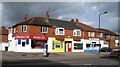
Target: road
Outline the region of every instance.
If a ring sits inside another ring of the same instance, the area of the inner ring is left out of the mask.
[[[16,65],[26,65],[24,66],[29,65],[65,65],[69,67],[69,66],[71,67],[73,65],[117,65],[113,67],[117,67],[120,63],[120,58],[109,58],[108,54],[110,53],[101,54],[93,53],[79,53],[81,54],[77,53],[66,53],[52,54],[48,57],[43,57],[41,53],[41,55],[39,54],[34,54],[36,53],[32,54],[19,53],[7,52],[3,52],[2,58],[3,58],[2,62],[2,66],[4,67],[5,66],[9,66],[13,67],[14,66],[16,67]]]

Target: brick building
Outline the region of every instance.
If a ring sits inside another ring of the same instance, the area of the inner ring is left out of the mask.
[[[4,51],[7,50],[8,50],[8,31],[5,26],[2,26],[0,30],[0,50]]]
[[[9,45],[10,45],[8,50],[10,51],[21,52],[43,52],[44,44],[48,43],[48,52],[93,52],[91,51],[98,52],[99,50],[99,46],[104,47],[103,32],[104,31],[99,31],[101,32],[100,34],[101,38],[100,43],[99,45],[98,32],[98,30],[88,25],[86,25],[82,23],[81,24],[77,18],[75,22],[73,18],[71,21],[58,20],[56,19],[49,18],[48,12],[46,12],[45,15],[45,17],[36,17],[28,18],[27,14],[24,18],[24,21],[18,23],[9,28],[9,37],[8,35]]]
[[[108,47],[115,48],[120,47],[120,43],[119,39],[120,41],[119,37],[120,39],[119,35],[109,30],[105,29],[101,29],[103,32],[104,30],[104,41],[106,41],[108,45]]]

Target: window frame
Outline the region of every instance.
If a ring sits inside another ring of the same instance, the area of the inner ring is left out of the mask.
[[[21,28],[21,32],[27,32],[27,25],[22,25]],[[26,30],[22,29],[26,27]]]
[[[63,28],[56,28],[55,31],[55,35],[65,35],[65,29]],[[63,29],[63,34],[60,34],[60,31],[58,30]]]
[[[78,29],[74,29],[73,32],[73,36],[81,36],[81,32],[82,31]],[[78,31],[80,32],[80,35],[77,35],[77,30]],[[74,34],[75,32],[76,34]]]
[[[88,31],[88,36],[91,37],[95,37],[95,32],[89,32]],[[91,36],[92,34],[93,33],[93,36]]]
[[[45,26],[41,26],[40,31],[41,33],[48,33],[48,29],[49,28]],[[47,29],[47,31],[45,32],[43,31],[44,27],[46,27]]]

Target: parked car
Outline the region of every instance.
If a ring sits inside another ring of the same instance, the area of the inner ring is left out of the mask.
[[[120,57],[120,50],[117,50],[113,51],[110,53],[110,57]]]
[[[112,50],[112,48],[108,47],[104,47],[100,49],[100,52],[111,52]]]

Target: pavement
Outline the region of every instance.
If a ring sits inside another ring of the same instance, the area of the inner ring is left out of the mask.
[[[54,53],[50,53],[48,57],[43,57],[43,53],[26,53],[12,52],[7,52],[3,51],[2,54],[2,60],[5,61],[21,60],[38,59],[43,59],[53,61],[62,61],[67,60],[65,61],[69,60],[67,61],[72,60],[88,59],[87,58],[89,59],[90,58],[100,58],[102,56],[109,55],[109,52],[95,53],[91,53],[77,52],[62,52]]]

